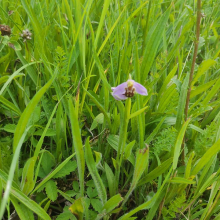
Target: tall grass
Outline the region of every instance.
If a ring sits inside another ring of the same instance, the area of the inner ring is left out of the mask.
[[[220,205],[219,195],[220,177],[219,157],[220,143],[220,65],[219,61],[220,47],[219,36],[220,0],[175,1],[131,0],[122,1],[116,0],[76,0],[46,0],[0,1],[0,21],[1,25],[0,48],[0,155],[0,219],[8,219],[16,214],[21,219],[35,219],[37,214],[39,219],[203,219],[219,219]],[[118,101],[113,98],[111,88],[127,81],[130,73],[135,82],[142,84],[148,91],[148,96],[136,95],[124,101]],[[31,38],[20,34],[27,28],[32,33]],[[11,27],[11,33],[6,31]]]

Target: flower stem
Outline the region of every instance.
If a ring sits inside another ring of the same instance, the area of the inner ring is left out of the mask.
[[[131,105],[131,99],[129,98],[126,100],[125,107],[120,106],[121,103],[122,106],[122,102],[118,105],[120,110],[121,124],[119,136],[119,142],[117,155],[116,162],[116,170],[115,172],[116,182],[117,186],[116,184],[117,187],[119,183],[120,171],[120,169],[124,153],[125,145],[126,145],[127,133],[127,129],[129,121]]]
[[[188,115],[189,104],[191,89],[191,84],[193,79],[193,75],[196,61],[196,59],[198,51],[199,40],[200,32],[201,14],[201,0],[198,0],[197,3],[197,14],[196,31],[196,38],[194,51],[192,63],[190,74],[189,83],[186,101],[185,110],[185,121],[187,121]],[[181,158],[182,156],[182,162],[184,163],[185,156],[184,149],[184,142],[185,138],[183,139],[182,148],[182,153]]]

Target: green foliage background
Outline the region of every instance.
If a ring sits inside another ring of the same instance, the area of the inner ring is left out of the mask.
[[[8,1],[0,0],[0,138],[0,219],[9,219],[14,213],[21,219],[49,219],[121,219],[203,219],[220,219],[220,163],[218,153],[220,149],[220,9],[220,0],[201,1],[201,21],[197,56],[191,84],[188,83],[196,40],[197,0],[191,0],[122,0],[12,0]],[[137,95],[125,101],[115,101],[111,94],[111,88],[127,81],[129,75],[148,89],[148,96]],[[188,89],[191,89],[188,113],[185,120],[184,111]],[[32,34],[30,39],[21,36],[22,31],[28,29]],[[5,34],[3,24],[11,28],[11,33]]]

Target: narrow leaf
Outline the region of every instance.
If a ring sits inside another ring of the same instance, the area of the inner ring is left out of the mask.
[[[99,198],[101,199],[103,206],[107,200],[107,197],[105,187],[103,183],[96,167],[96,166],[92,153],[91,148],[89,143],[89,139],[87,138],[85,146],[85,153],[86,163],[92,177],[95,184],[96,188],[98,192]]]

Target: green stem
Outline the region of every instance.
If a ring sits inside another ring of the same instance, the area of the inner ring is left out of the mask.
[[[126,100],[125,107],[122,107],[122,103],[118,103],[119,108],[120,110],[121,124],[119,136],[119,142],[117,155],[116,162],[116,170],[115,174],[116,178],[116,183],[118,187],[120,174],[120,169],[124,153],[125,145],[126,145],[127,133],[127,129],[129,121],[130,112],[131,106],[131,99],[129,98]]]

